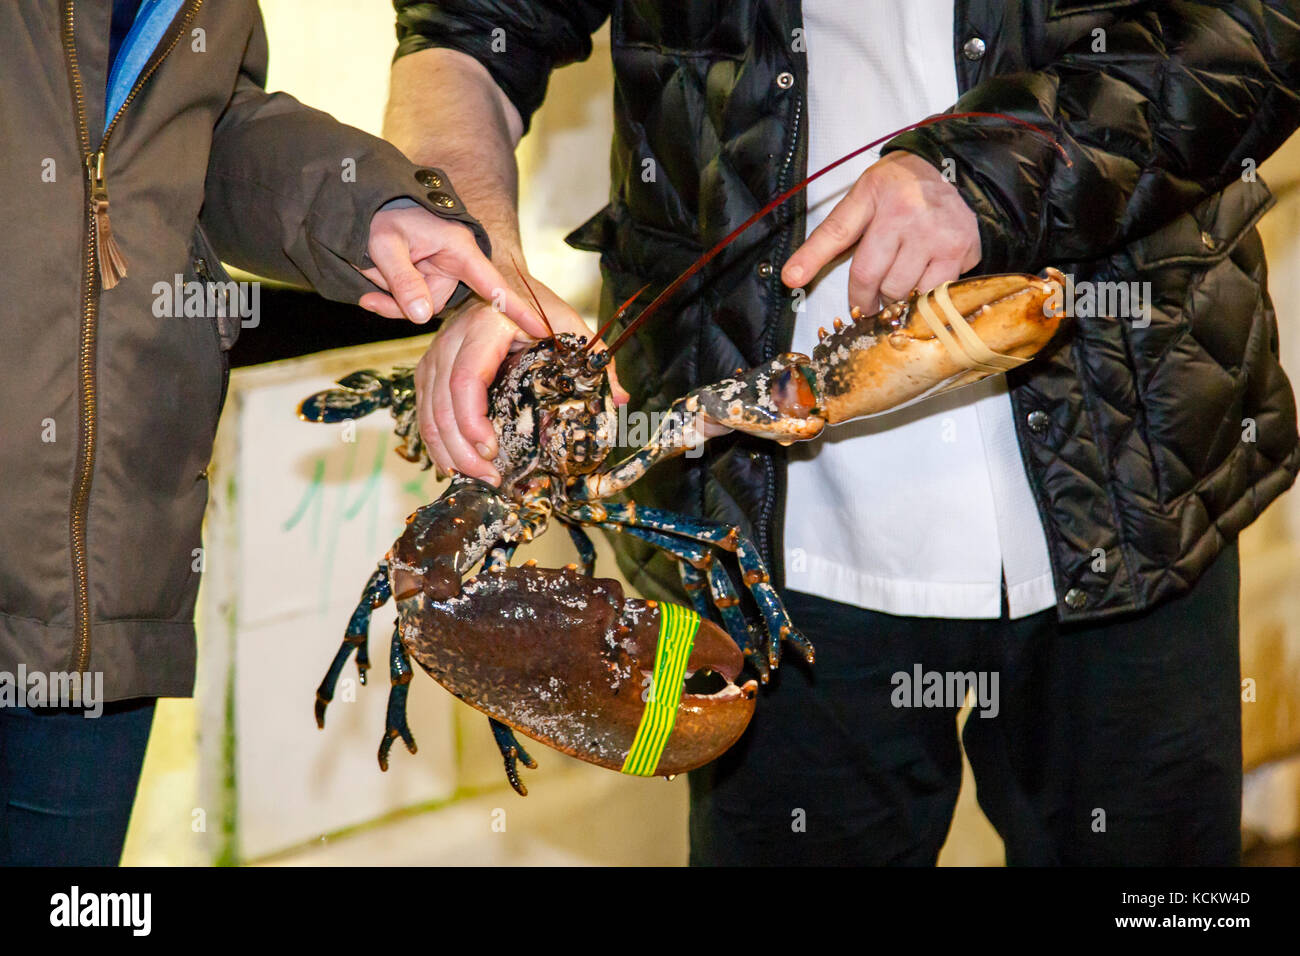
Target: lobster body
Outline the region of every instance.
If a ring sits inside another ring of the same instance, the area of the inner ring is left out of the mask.
[[[607,369],[610,356],[679,288],[741,234],[812,181],[896,132],[837,160],[767,203],[662,290],[605,351],[592,349],[602,339],[555,333],[506,359],[488,392],[490,418],[498,437],[500,488],[458,475],[438,500],[419,509],[365,587],[342,644],[317,693],[316,714],[320,726],[342,668],[354,650],[364,684],[370,611],[395,597],[399,611],[389,658],[392,687],[378,762],[385,769],[394,739],[416,750],[404,713],[413,659],[456,696],[489,716],[510,783],[524,795],[516,764],[534,765],[514,730],[588,762],[638,775],[671,775],[714,760],[740,737],[753,714],[756,682],[736,683],[746,662],[766,682],[787,641],[811,664],[814,650],[792,624],[754,544],[729,525],[616,500],[653,466],[733,429],[787,444],[816,437],[827,425],[878,414],[1013,368],[1048,348],[1061,326],[1061,274],[989,276],[949,283],[864,316],[857,310],[822,338],[811,357],[793,352],[689,393],[671,404],[651,440],[618,463],[608,464],[616,424]],[[361,371],[301,403],[300,415],[311,421],[338,422],[388,406],[396,419],[402,457],[431,466],[419,434],[412,371],[398,368],[389,375]],[[692,608],[625,597],[617,582],[592,577],[595,552],[585,527],[635,536],[675,557]],[[558,570],[509,566],[516,547],[546,530],[552,518],[566,524],[583,563]],[[918,121],[907,129],[954,119],[998,119],[1044,133],[1014,116],[960,112]],[[709,693],[687,691],[687,680],[700,671],[715,675]],[[610,321],[622,318],[635,296]]]
[[[778,665],[782,639],[791,643],[811,662],[813,650],[790,623],[753,543],[719,523],[611,500],[656,464],[731,428],[785,443],[816,437],[827,425],[882,412],[987,377],[1046,348],[1063,322],[1049,305],[1060,290],[1061,275],[1050,270],[1046,278],[1012,275],[965,280],[836,325],[809,357],[791,352],[733,378],[695,390],[672,404],[651,441],[618,463],[608,464],[615,422],[604,353],[590,351],[581,337],[560,334],[510,355],[489,390],[489,415],[498,434],[500,487],[457,475],[442,496],[415,512],[370,581],[316,701],[320,724],[342,666],[354,648],[364,675],[369,612],[392,597],[399,608],[390,657],[392,693],[378,760],[385,769],[394,739],[416,749],[404,713],[413,660],[458,698],[489,716],[513,786],[524,794],[516,763],[534,766],[513,731],[586,761],[625,772],[671,775],[706,764],[736,743],[755,711],[756,681],[737,682],[747,659],[762,680]],[[639,537],[675,556],[694,609],[628,598],[615,580],[592,578],[594,550],[582,529],[592,526]],[[300,415],[315,421],[339,421],[389,406],[397,421],[402,456],[431,465],[417,432],[410,369],[388,375],[359,371],[302,403]],[[509,565],[516,548],[545,531],[553,519],[568,525],[583,561],[561,570]],[[661,671],[667,621],[689,617],[691,633],[675,674]],[[710,693],[687,692],[684,682],[697,672],[715,675]],[[649,757],[640,752],[647,730],[657,719],[662,740]],[[734,562],[745,587],[739,590],[720,557]]]

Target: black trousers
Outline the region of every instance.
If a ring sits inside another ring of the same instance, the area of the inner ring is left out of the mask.
[[[817,662],[811,669],[788,658],[761,697],[747,736],[717,762],[691,774],[691,861],[693,865],[812,864],[933,865],[946,838],[962,778],[954,702],[933,694],[927,707],[918,684],[935,689],[928,672],[982,676],[990,706],[976,705],[961,736],[975,774],[979,804],[1005,842],[1008,865],[1234,865],[1240,863],[1241,749],[1237,548],[1230,546],[1186,595],[1147,612],[1094,625],[1063,626],[1052,610],[1017,620],[924,619],[889,616],[793,591],[785,594],[791,616],[817,647]]]
[[[155,697],[105,704],[101,715],[87,719],[80,710],[48,708],[0,709],[0,866],[117,866],[120,860],[155,711]]]

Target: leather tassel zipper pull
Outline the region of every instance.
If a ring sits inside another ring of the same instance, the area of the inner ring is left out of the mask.
[[[111,289],[128,274],[126,261],[114,237],[109,216],[109,202],[104,175],[104,152],[87,154],[86,167],[91,189],[91,210],[94,220],[96,235],[97,261],[101,286],[105,290]]]

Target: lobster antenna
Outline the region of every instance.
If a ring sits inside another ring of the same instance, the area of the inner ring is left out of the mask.
[[[680,287],[748,229],[820,177],[859,155],[905,132],[937,123],[955,119],[994,118],[1022,126],[1047,140],[1063,158],[1067,166],[1073,166],[1068,154],[1057,139],[1033,123],[1002,113],[976,111],[938,114],[905,126],[856,149],[813,173],[766,204],[705,253],[660,292],[624,330],[608,348],[611,353],[616,352]]]
[[[516,272],[519,276],[521,281],[528,292],[546,328],[550,338],[555,339],[558,345],[559,341],[552,327],[536,294],[525,278],[522,270],[512,255],[511,260]]]
[[[596,333],[583,350],[589,351],[596,343],[601,341],[604,335],[612,325],[623,317],[627,310],[636,299],[650,287],[648,283],[636,292],[617,309],[613,315]]]

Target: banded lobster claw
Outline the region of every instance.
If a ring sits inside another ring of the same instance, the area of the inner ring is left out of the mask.
[[[706,764],[730,747],[746,728],[754,710],[757,682],[734,683],[744,667],[741,652],[724,630],[683,607],[626,597],[618,581],[588,577],[577,570],[509,567],[468,580],[454,598],[440,602],[425,590],[397,600],[402,618],[410,623],[405,644],[418,664],[456,696],[491,717],[559,751],[606,768],[644,776],[670,776]],[[693,693],[682,685],[696,671],[712,671],[721,687],[712,693]],[[660,635],[674,632],[679,660],[659,664]]]
[[[343,642],[316,694],[316,720],[321,728],[344,664],[354,650],[364,675],[371,613],[392,598],[398,610],[389,657],[391,686],[387,721],[377,757],[385,770],[392,745],[399,738],[413,754],[417,748],[405,716],[413,661],[455,696],[490,717],[511,785],[526,795],[516,764],[535,765],[512,731],[596,765],[638,776],[670,776],[704,765],[728,749],[745,730],[754,712],[757,681],[738,683],[744,664],[742,650],[725,630],[685,606],[626,597],[618,581],[593,577],[572,565],[559,570],[507,564],[514,545],[490,547],[504,538],[522,538],[530,518],[516,502],[479,480],[458,475],[439,498],[417,510],[364,589]],[[686,684],[696,673],[713,675],[711,685]],[[479,574],[465,577],[481,561]]]
[[[692,392],[685,400],[685,411],[698,415],[705,424],[734,429],[787,444],[816,437],[825,426],[883,413],[1014,368],[1041,352],[1058,332],[1065,317],[1062,302],[1064,275],[1049,268],[1044,278],[1015,274],[980,277],[949,283],[925,293],[916,292],[868,317],[855,310],[850,323],[836,322],[835,332],[823,334],[811,357],[789,352],[741,375]]]

